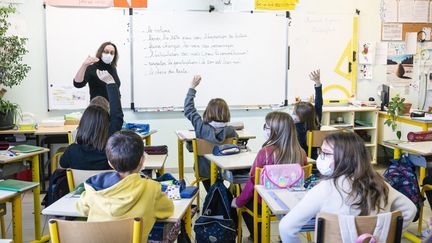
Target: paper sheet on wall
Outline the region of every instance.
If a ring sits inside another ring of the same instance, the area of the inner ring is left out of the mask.
[[[88,88],[77,89],[70,85],[57,85],[51,84],[50,87],[52,91],[49,94],[50,107],[58,107],[58,109],[66,108],[69,109],[74,108],[79,109],[88,105],[89,98],[88,94],[89,94]]]
[[[369,64],[363,64],[359,65],[359,67],[360,72],[359,73],[359,79],[368,80],[374,79],[373,78],[373,66]]]
[[[88,0],[84,1],[80,0],[45,0],[45,4],[53,6],[63,6],[82,7],[112,7],[113,5],[113,0]]]
[[[384,22],[397,22],[398,6],[397,1],[395,0],[382,0],[381,3],[380,12],[381,20]]]
[[[421,23],[428,22],[429,16],[429,6],[430,4],[428,0],[401,0],[399,1],[398,12],[398,22],[402,22]]]
[[[295,8],[295,4],[298,2],[291,0],[255,0],[255,9],[258,10],[294,10]],[[239,0],[241,1],[243,0]]]
[[[375,64],[380,64],[384,65],[387,64],[388,45],[388,43],[386,42],[378,42],[376,45],[376,51]]]
[[[394,24],[384,23],[382,26],[382,40],[385,41],[401,41],[402,39],[402,33],[403,25],[401,24],[396,23]]]
[[[406,46],[405,42],[389,42],[388,45],[387,70],[387,83],[394,87],[408,87],[411,85],[413,78],[413,55],[406,55]]]
[[[359,64],[372,64],[374,63],[375,51],[375,46],[373,43],[369,42],[361,41],[359,44]]]

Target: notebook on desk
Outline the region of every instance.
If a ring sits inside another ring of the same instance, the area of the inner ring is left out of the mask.
[[[34,187],[35,187],[40,183],[34,182],[30,182],[18,180],[10,179],[6,180],[0,181],[0,190],[10,191],[17,192],[22,192]]]
[[[10,150],[16,153],[29,153],[43,150],[43,148],[41,147],[29,145],[23,144],[19,145],[18,145],[11,148]]]

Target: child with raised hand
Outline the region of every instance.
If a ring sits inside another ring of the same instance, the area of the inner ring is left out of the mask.
[[[412,201],[386,183],[383,177],[375,171],[371,164],[370,157],[362,139],[353,132],[339,132],[326,136],[321,147],[321,152],[316,161],[318,170],[325,177],[320,183],[307,192],[303,198],[281,221],[279,225],[279,231],[283,242],[292,243],[301,242],[297,236],[303,226],[311,219],[321,212],[331,213],[341,215],[368,216],[388,212],[401,211],[403,219],[403,225],[405,229],[415,216],[417,210]]]
[[[251,210],[253,210],[253,200],[255,173],[256,168],[262,168],[266,165],[281,164],[299,164],[303,166],[307,164],[307,159],[305,151],[301,147],[298,141],[294,122],[290,115],[284,112],[276,112],[271,112],[266,115],[263,130],[266,141],[257,155],[250,171],[250,177],[239,197],[235,198],[232,203],[232,207],[241,207],[245,206]],[[250,233],[250,237],[253,241],[253,218],[247,213],[243,213],[243,217]],[[260,230],[258,234],[260,236]]]
[[[320,78],[320,71],[319,69],[310,73],[309,77],[315,84],[315,103],[314,105],[308,102],[303,102],[301,101],[295,104],[293,114],[293,118],[296,124],[296,128],[299,142],[301,146],[307,154],[308,149],[307,142],[307,132],[314,130],[319,130],[322,116],[323,97],[322,96],[322,86]],[[316,159],[317,155],[316,149],[313,149],[311,158]]]
[[[108,139],[115,132],[121,130],[123,123],[123,113],[121,105],[119,88],[108,71],[102,70],[95,70],[99,79],[106,83],[106,88],[109,99],[109,111],[106,107],[99,105],[89,105],[84,112],[79,124],[76,135],[76,142],[68,146],[60,159],[60,166],[63,168],[68,168],[84,170],[105,170],[110,169],[105,152],[105,146]]]
[[[230,121],[230,112],[227,104],[222,98],[215,98],[210,100],[202,116],[202,118],[195,107],[194,99],[196,94],[196,88],[202,80],[200,75],[195,75],[191,83],[191,86],[186,96],[184,104],[184,114],[187,119],[190,120],[194,128],[195,132],[197,138],[206,140],[206,141],[217,144],[222,144],[227,138],[236,138],[237,134],[232,126],[228,126],[228,122]],[[210,161],[199,155],[198,162],[198,166],[199,176],[205,178],[210,178]],[[207,192],[210,187],[210,180],[205,180],[202,182]]]

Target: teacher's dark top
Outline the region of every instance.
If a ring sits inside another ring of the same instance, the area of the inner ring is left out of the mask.
[[[120,80],[118,76],[116,68],[111,66],[110,64],[105,64],[101,60],[98,62],[88,66],[85,72],[84,78],[83,82],[79,83],[74,80],[74,85],[76,88],[80,88],[84,87],[87,83],[89,84],[90,94],[90,100],[97,96],[101,96],[109,100],[106,87],[106,83],[100,80],[97,75],[96,72],[97,69],[102,70],[107,70],[111,74],[114,79],[116,84],[120,87]]]

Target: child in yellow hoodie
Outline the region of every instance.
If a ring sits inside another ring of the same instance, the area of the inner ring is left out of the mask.
[[[77,206],[78,210],[83,214],[88,216],[88,221],[104,221],[135,217],[142,217],[144,222],[143,227],[143,242],[147,242],[148,236],[156,220],[167,218],[173,214],[174,206],[172,201],[162,192],[160,183],[147,179],[142,178],[138,173],[143,166],[144,160],[144,147],[142,139],[132,131],[120,131],[113,134],[109,139],[106,146],[106,153],[109,165],[117,172],[108,172],[96,175],[88,179],[85,183],[85,192],[81,195],[81,199]]]

